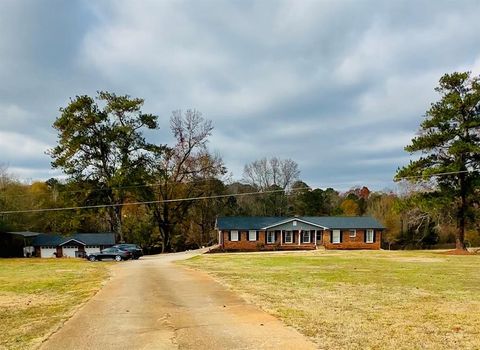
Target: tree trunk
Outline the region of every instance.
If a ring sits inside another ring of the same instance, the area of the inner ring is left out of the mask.
[[[467,206],[466,195],[466,186],[465,173],[461,173],[459,177],[460,179],[460,193],[461,201],[458,213],[458,227],[456,239],[456,250],[466,250],[465,241],[464,243],[465,235],[465,227]]]
[[[162,253],[170,252],[171,250],[171,234],[170,229],[168,223],[163,223],[160,225],[160,229],[163,234],[162,251]]]
[[[121,214],[122,210],[121,206],[116,206],[113,211],[114,219],[114,225],[115,231],[118,237],[120,243],[124,243],[124,239],[122,227],[122,219]]]

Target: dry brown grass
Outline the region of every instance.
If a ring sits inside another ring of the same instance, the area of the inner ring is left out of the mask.
[[[480,349],[480,256],[447,256],[432,252],[419,251],[411,252],[331,251],[300,254],[227,254],[207,255],[184,262],[189,266],[205,270],[252,302],[280,318],[314,340],[321,349]]]

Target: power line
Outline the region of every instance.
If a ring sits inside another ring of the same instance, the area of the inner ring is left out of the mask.
[[[215,199],[231,197],[238,197],[252,195],[266,194],[282,192],[286,192],[286,190],[271,190],[265,191],[252,192],[229,194],[195,197],[172,199],[152,201],[134,202],[130,202],[118,204],[106,204],[85,206],[65,207],[21,210],[5,211],[0,212],[0,215],[28,213],[53,212],[86,209],[92,209],[107,208],[129,206],[133,206],[153,204],[180,202],[193,201],[209,199]],[[302,189],[291,189],[290,192],[296,191]]]
[[[130,206],[167,203],[191,201],[210,199],[216,199],[230,197],[238,197],[252,195],[286,192],[286,190],[271,190],[267,191],[262,191],[230,194],[207,196],[183,198],[175,199],[139,202],[130,202],[118,204],[106,204],[85,206],[63,207],[54,208],[36,209],[5,211],[0,212],[0,215],[28,213],[51,212],[86,209],[93,209],[117,207]],[[394,181],[398,182],[400,180],[406,179],[441,176],[473,172],[477,172],[479,170],[465,170],[463,171],[446,172],[430,174],[425,176],[421,175],[404,177],[399,178]],[[153,186],[159,186],[159,184],[146,184],[142,185],[136,185],[121,187],[117,188],[129,188]],[[305,190],[303,187],[289,190],[292,192],[301,190]],[[208,179],[203,181],[209,181]],[[68,193],[70,191],[64,191]],[[77,192],[76,190],[71,192]]]

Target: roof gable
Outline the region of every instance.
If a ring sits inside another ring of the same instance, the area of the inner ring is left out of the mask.
[[[61,243],[60,246],[62,246],[72,242],[74,242],[84,246],[86,245],[85,243],[76,239],[72,238],[72,239],[67,240]]]
[[[318,223],[310,221],[308,221],[301,217],[293,217],[282,221],[269,226],[264,227],[263,229],[268,229],[278,227],[280,226],[284,226],[289,223],[299,222],[316,227],[323,229],[327,229],[328,228]]]

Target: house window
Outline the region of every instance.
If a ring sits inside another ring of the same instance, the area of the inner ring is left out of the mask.
[[[322,235],[323,231],[316,231],[316,239],[317,241],[321,241],[322,239]]]
[[[295,219],[293,222],[293,226],[297,226],[297,222]]]
[[[351,238],[355,238],[356,236],[356,229],[350,229],[349,232],[349,237]]]
[[[273,231],[268,231],[267,234],[267,243],[271,244],[275,243],[275,232]]]
[[[306,230],[308,231],[302,231],[302,239],[303,243],[310,243],[310,231]]]
[[[248,240],[251,241],[256,241],[257,231],[253,230],[250,230],[249,232],[249,236]]]
[[[372,229],[368,229],[366,232],[366,243],[373,243],[374,241],[374,230]]]
[[[285,243],[293,243],[293,235],[292,231],[285,231]]]
[[[333,230],[332,235],[332,243],[336,244],[340,243],[341,233],[341,231],[339,230]]]
[[[238,241],[239,239],[238,231],[236,230],[232,230],[234,231],[231,231],[230,237],[230,241]]]

